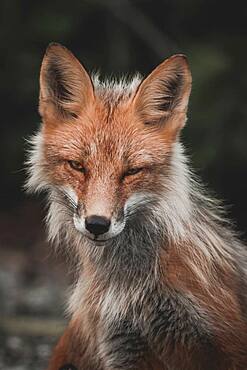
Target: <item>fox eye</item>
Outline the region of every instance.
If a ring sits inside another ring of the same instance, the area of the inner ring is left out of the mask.
[[[122,178],[129,177],[127,176],[132,176],[142,171],[143,169],[143,167],[139,167],[141,168],[132,168],[128,170],[123,173]]]
[[[68,162],[71,168],[75,170],[80,172],[85,173],[85,168],[80,162],[72,160],[69,160]]]

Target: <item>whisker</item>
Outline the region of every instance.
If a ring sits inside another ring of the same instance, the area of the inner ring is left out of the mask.
[[[58,193],[69,202],[69,203],[73,208],[75,211],[77,208],[77,204],[71,196],[66,192],[63,189],[57,188]]]

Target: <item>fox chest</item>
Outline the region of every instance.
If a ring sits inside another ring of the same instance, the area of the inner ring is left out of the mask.
[[[99,331],[98,336],[100,339],[98,346],[99,355],[103,362],[105,369],[153,369],[158,370],[177,369],[175,362],[178,361],[181,370],[184,356],[189,357],[192,346],[200,346],[209,348],[209,338],[210,334],[205,321],[200,315],[192,304],[183,297],[173,296],[167,293],[162,295],[153,293],[152,295],[143,296],[142,299],[134,299],[125,295],[122,296],[111,291],[104,299],[101,305]],[[178,355],[175,351],[180,348]],[[186,355],[182,352],[187,351]]]

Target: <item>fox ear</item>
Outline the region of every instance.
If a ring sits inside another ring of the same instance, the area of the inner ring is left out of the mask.
[[[39,111],[41,115],[45,120],[51,118],[68,118],[77,117],[83,109],[84,109],[94,100],[94,89],[90,77],[84,68],[68,49],[56,43],[52,43],[48,47],[42,62],[40,77],[40,88]]]
[[[158,124],[166,123],[165,127],[171,126],[176,132],[183,127],[186,119],[186,115],[192,80],[186,57],[183,55],[179,54],[171,57],[159,65],[140,85],[135,96],[133,101],[135,110],[146,124]],[[169,121],[173,123],[170,126],[168,123]]]

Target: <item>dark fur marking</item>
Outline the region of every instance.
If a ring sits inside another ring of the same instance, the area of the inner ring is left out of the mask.
[[[143,310],[142,327],[143,335],[147,338],[150,348],[160,357],[162,357],[168,343],[170,348],[176,348],[176,344],[178,344],[190,348],[197,344],[201,347],[205,345],[211,347],[212,339],[209,325],[203,315],[203,313],[198,311],[194,303],[187,297],[182,296],[178,293],[172,293],[167,292],[162,294],[154,290],[147,293],[148,300],[142,304],[145,306],[145,311]],[[156,298],[150,301],[150,296]],[[143,309],[140,306],[139,311]],[[145,313],[146,309],[149,313]]]
[[[141,337],[139,329],[133,327],[131,323],[126,320],[120,323],[116,322],[112,323],[106,331],[107,335],[103,341],[105,349],[104,354],[107,364],[111,369],[138,369],[138,362],[142,359],[144,355],[147,350],[147,345],[144,339]]]

